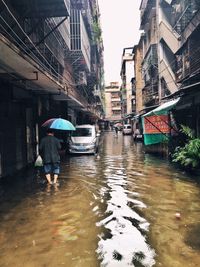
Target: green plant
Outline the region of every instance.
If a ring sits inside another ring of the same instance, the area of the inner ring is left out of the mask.
[[[99,24],[97,24],[99,23],[94,21],[92,25],[93,31],[94,37],[93,35],[94,41],[95,43],[99,42],[101,39],[102,30],[101,29]]]
[[[176,148],[174,153],[172,156],[172,161],[180,163],[180,165],[188,169],[195,169],[199,167],[200,167],[200,138],[195,138],[193,131],[187,126],[181,125],[181,129],[180,132],[182,132],[187,138],[185,146],[181,147],[180,146]]]

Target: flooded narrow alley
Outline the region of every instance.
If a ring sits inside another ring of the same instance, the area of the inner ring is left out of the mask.
[[[113,267],[140,266],[149,267],[153,266],[172,267],[198,267],[200,260],[200,189],[199,185],[195,180],[178,170],[165,160],[144,153],[142,143],[134,143],[131,136],[123,136],[120,132],[116,138],[111,131],[103,135],[103,140],[98,156],[69,156],[63,164],[60,179],[60,186],[56,187],[52,186],[48,187],[41,178],[27,173],[26,179],[16,182],[11,187],[1,186],[0,223],[0,267],[55,267],[59,266],[74,267]],[[180,218],[175,217],[175,213],[180,213]]]

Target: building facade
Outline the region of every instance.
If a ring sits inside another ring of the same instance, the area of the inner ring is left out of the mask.
[[[200,120],[199,121],[200,96],[198,88],[200,83],[199,68],[199,52],[200,10],[200,2],[197,0],[164,0],[158,1],[142,0],[140,8],[141,16],[141,24],[140,29],[143,30],[139,43],[135,46],[134,53],[135,73],[136,107],[137,115],[146,117],[148,121],[143,121],[144,133],[148,135],[152,134],[151,141],[160,146],[159,137],[156,141],[155,134],[162,134],[167,136],[168,141],[174,139],[174,133],[176,132],[175,136],[179,135],[179,130],[182,124],[188,126],[195,132],[196,136],[199,136]],[[158,123],[161,118],[161,114],[166,117],[165,128],[161,119]],[[140,88],[140,83],[144,83],[142,91]],[[145,129],[145,123],[151,128]],[[174,121],[176,124],[176,131],[174,131]],[[151,122],[156,120],[157,126]],[[161,124],[165,132],[162,133]],[[157,110],[158,106],[158,113],[156,116]],[[166,140],[162,144],[167,143]],[[151,129],[152,133],[148,132]]]
[[[41,126],[44,121],[50,118],[60,116],[69,120],[76,125],[84,122],[93,123],[102,118],[104,113],[101,99],[94,94],[98,90],[100,97],[103,86],[103,45],[100,33],[97,38],[101,41],[94,43],[93,21],[97,22],[100,30],[98,1],[83,0],[85,1],[65,0],[46,1],[48,0],[25,1],[3,0],[1,4],[0,29],[0,82],[1,86],[0,95],[0,124],[4,126],[0,128],[0,177],[11,175],[17,171],[22,169],[33,162],[38,152],[38,144],[44,132]]]
[[[105,120],[109,121],[112,125],[113,124],[116,122],[121,122],[122,118],[121,101],[121,94],[120,87],[118,82],[111,82],[110,85],[105,87]]]
[[[144,107],[148,109],[150,107],[158,105],[159,101],[159,93],[158,70],[158,49],[157,22],[156,17],[157,19],[156,0],[142,0],[140,8],[141,14],[141,18],[140,29],[143,30],[143,37],[141,40],[142,43],[143,57],[141,68],[142,68],[142,78],[144,82],[144,86],[142,90],[142,99]]]
[[[134,71],[133,54],[133,47],[123,48],[121,70],[120,74],[122,83],[121,84],[121,101],[122,113],[122,117],[125,123],[127,122],[128,117],[132,115],[135,111],[135,95],[133,92],[133,86],[132,79],[134,75]]]

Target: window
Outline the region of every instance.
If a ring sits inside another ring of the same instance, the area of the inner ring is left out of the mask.
[[[121,115],[121,110],[113,110],[113,112],[112,112],[114,116],[117,115]]]
[[[72,134],[73,137],[88,137],[92,136],[92,128],[76,128],[76,132],[75,130]]]

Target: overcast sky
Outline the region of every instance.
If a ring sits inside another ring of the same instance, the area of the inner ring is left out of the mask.
[[[120,77],[121,61],[121,57],[123,52],[123,48],[133,46],[138,43],[140,33],[139,30],[140,16],[139,7],[142,0],[98,0],[101,16],[101,24],[103,33],[104,53],[105,82],[107,86],[111,81],[121,81]]]

